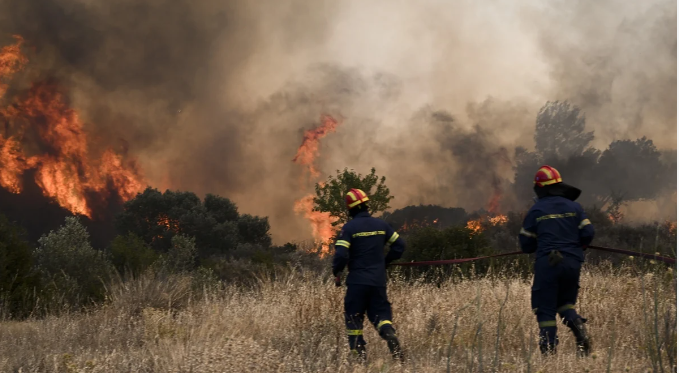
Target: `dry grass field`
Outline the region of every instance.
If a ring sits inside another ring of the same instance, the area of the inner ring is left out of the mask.
[[[109,304],[86,313],[68,314],[27,321],[5,321],[0,324],[0,371],[5,372],[447,372],[558,372],[672,372],[676,361],[676,275],[666,268],[642,277],[630,269],[616,270],[586,267],[583,274],[579,312],[588,318],[595,352],[590,358],[580,359],[575,356],[573,339],[567,328],[559,327],[560,343],[557,357],[541,358],[536,343],[537,326],[530,308],[530,282],[512,277],[496,276],[473,280],[448,281],[440,285],[391,281],[389,289],[396,327],[409,358],[407,364],[400,366],[391,362],[386,345],[371,327],[366,327],[369,359],[367,366],[355,364],[348,353],[342,314],[343,288],[335,288],[331,282],[316,275],[287,274],[276,280],[262,280],[258,286],[247,288],[228,286],[191,294],[190,278],[176,277],[163,281],[146,277],[113,287]]]

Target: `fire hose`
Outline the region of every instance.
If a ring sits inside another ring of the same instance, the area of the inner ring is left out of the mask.
[[[457,264],[485,259],[522,254],[525,252],[520,251],[516,251],[514,252],[504,253],[480,257],[453,259],[428,261],[410,262],[390,263],[394,266],[423,266],[442,265]],[[602,251],[640,257],[648,259],[661,261],[670,264],[676,264],[676,259],[674,258],[652,254],[638,252],[627,250],[595,246],[591,245],[587,248]]]

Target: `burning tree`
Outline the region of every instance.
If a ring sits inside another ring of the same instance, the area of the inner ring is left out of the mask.
[[[389,203],[394,197],[390,195],[390,189],[385,185],[386,177],[377,177],[375,168],[372,168],[370,174],[364,176],[352,170],[346,168],[342,171],[337,170],[337,175],[334,177],[330,176],[325,183],[316,183],[316,196],[313,200],[314,204],[314,211],[327,212],[335,219],[332,224],[334,226],[340,226],[347,222],[349,218],[345,202],[345,196],[348,190],[352,188],[357,188],[362,190],[368,195],[370,199],[367,203],[368,211],[372,214],[385,211],[390,208]]]

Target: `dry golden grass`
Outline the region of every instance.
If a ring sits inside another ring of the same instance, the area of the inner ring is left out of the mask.
[[[642,279],[630,272],[588,268],[584,270],[578,311],[589,319],[589,329],[594,339],[595,352],[590,358],[578,359],[574,353],[573,338],[566,327],[559,328],[561,342],[558,356],[543,359],[536,350],[537,325],[530,309],[530,281],[500,276],[476,280],[450,281],[440,286],[393,281],[389,288],[396,327],[410,359],[404,367],[392,363],[385,344],[371,327],[366,327],[369,357],[368,366],[355,365],[349,358],[342,315],[344,288],[335,288],[331,281],[312,275],[290,274],[276,281],[263,280],[257,287],[249,289],[234,287],[205,291],[199,296],[189,296],[190,282],[180,277],[166,282],[146,278],[114,287],[109,304],[87,314],[73,314],[19,322],[6,321],[0,324],[0,370],[4,372],[406,372],[446,372],[450,350],[450,371],[517,372],[646,372],[652,367],[649,351],[655,347],[655,320],[662,324],[668,311],[671,328],[676,325],[676,277],[669,271],[645,276],[643,281],[646,304],[642,298]],[[668,361],[675,353],[668,354],[662,347],[663,372],[673,371]],[[657,339],[663,343],[676,338],[676,333],[663,337],[664,327],[660,325]],[[455,327],[454,342],[449,344]],[[501,334],[497,345],[498,329]]]

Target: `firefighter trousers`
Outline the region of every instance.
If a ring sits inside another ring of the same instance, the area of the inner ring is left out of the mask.
[[[540,330],[540,345],[555,345],[559,342],[556,338],[556,328],[557,324],[556,317],[557,312],[564,319],[564,323],[570,327],[573,321],[580,317],[575,310],[575,306],[578,295],[581,264],[579,260],[566,256],[560,257],[558,263],[551,262],[547,255],[536,260],[534,267],[534,282],[532,288],[531,304],[536,315]]]
[[[391,305],[387,297],[386,287],[382,287],[356,284],[348,284],[344,303],[345,311],[345,321],[350,347],[352,350],[363,349],[366,343],[363,337],[363,323],[366,313],[369,320],[383,337],[383,330],[389,328],[393,329]]]

